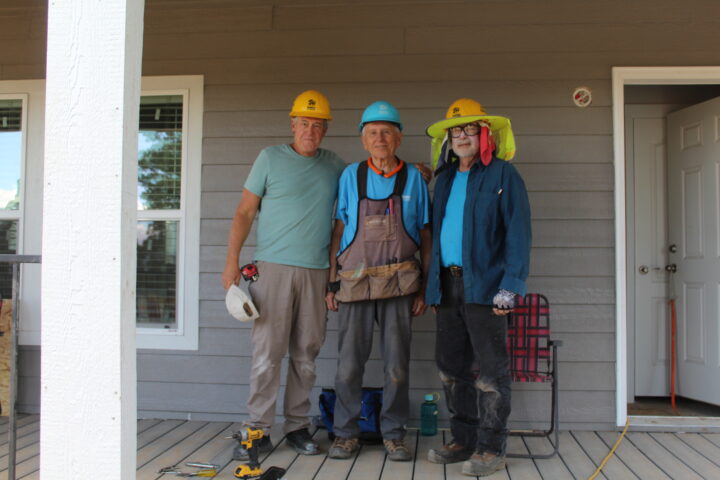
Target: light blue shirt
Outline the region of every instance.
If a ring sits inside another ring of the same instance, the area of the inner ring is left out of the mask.
[[[329,248],[331,233],[332,210],[336,197],[339,177],[346,164],[334,153],[320,148],[314,157],[306,157],[298,154],[288,145],[279,145],[266,148],[258,155],[245,184],[245,188],[261,198],[257,227],[257,245],[255,259],[278,264],[320,269],[329,267]]]
[[[470,170],[463,172],[458,171],[455,176],[449,196],[444,218],[442,222],[442,227],[440,237],[440,246],[442,265],[445,267],[452,265],[462,266],[462,248],[464,208],[466,199],[467,185]]]
[[[429,198],[427,186],[419,170],[407,162],[407,180],[402,196],[403,223],[410,237],[420,244],[420,231],[425,225],[430,223],[429,216]],[[357,227],[358,200],[357,175],[359,163],[355,163],[346,167],[340,178],[336,218],[342,221],[345,225],[340,244],[340,253],[353,241]],[[367,194],[369,199],[383,199],[389,197],[393,191],[397,174],[387,178],[368,168]]]

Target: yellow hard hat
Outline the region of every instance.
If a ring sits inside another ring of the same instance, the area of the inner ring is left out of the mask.
[[[427,135],[433,138],[433,158],[438,154],[448,128],[478,121],[488,124],[497,145],[496,157],[506,160],[511,160],[515,153],[515,143],[510,120],[504,117],[487,115],[480,102],[467,98],[461,98],[452,103],[446,113],[446,118],[429,126],[426,131]]]
[[[289,114],[292,118],[298,116],[330,120],[332,119],[329,100],[323,94],[315,90],[308,90],[299,94],[295,99],[291,110]]]

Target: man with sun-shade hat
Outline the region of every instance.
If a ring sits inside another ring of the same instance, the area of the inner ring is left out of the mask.
[[[487,115],[482,106],[474,100],[462,98],[450,105],[445,119],[431,125],[426,132],[432,138],[433,166],[437,172],[433,211],[433,239],[425,303],[434,306],[437,316],[436,359],[449,410],[452,439],[448,444],[428,451],[428,460],[435,463],[465,462],[462,469],[464,474],[486,476],[504,467],[507,430],[511,394],[508,355],[506,349],[507,321],[505,316],[514,308],[516,295],[525,295],[531,242],[530,209],[524,182],[510,162],[516,150],[510,122],[507,118]]]

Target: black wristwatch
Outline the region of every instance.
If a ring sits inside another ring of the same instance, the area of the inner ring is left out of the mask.
[[[328,282],[327,287],[327,291],[329,292],[336,293],[339,291],[340,287],[340,280],[333,282]]]

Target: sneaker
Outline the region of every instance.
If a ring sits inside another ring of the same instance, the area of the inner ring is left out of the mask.
[[[393,461],[408,461],[412,459],[412,456],[403,439],[383,439],[383,442],[388,458]]]
[[[233,460],[238,461],[249,461],[249,454],[246,448],[239,442],[238,442],[233,451]],[[258,453],[268,453],[273,449],[273,445],[271,441],[269,436],[264,436],[259,440],[258,447]]]
[[[328,452],[328,457],[335,459],[348,459],[352,457],[355,452],[359,449],[359,440],[356,438],[350,438],[336,437],[331,447]]]
[[[304,455],[316,455],[320,452],[318,444],[315,443],[309,433],[307,428],[303,428],[289,433],[286,436],[287,443],[298,453]]]
[[[469,449],[453,441],[452,442],[439,448],[431,449],[428,452],[428,461],[438,464],[448,464],[455,463],[467,460],[473,455],[473,449]]]
[[[463,463],[462,470],[462,474],[473,476],[487,476],[492,474],[495,472],[504,468],[506,463],[504,456],[488,452],[481,454],[477,451],[468,460]]]

